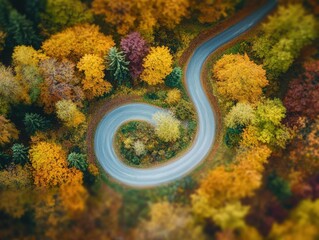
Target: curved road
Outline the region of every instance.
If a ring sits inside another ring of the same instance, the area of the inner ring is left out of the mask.
[[[216,125],[214,114],[209,101],[203,89],[200,78],[203,65],[208,56],[218,48],[246,31],[256,24],[270,12],[277,4],[277,0],[269,0],[265,5],[246,18],[205,42],[196,49],[191,58],[187,66],[186,75],[186,83],[189,94],[196,108],[199,120],[197,136],[192,145],[184,155],[164,165],[158,167],[143,169],[132,168],[126,165],[119,160],[113,148],[113,138],[119,126],[125,122],[132,120],[143,120],[152,123],[152,115],[161,109],[154,106],[145,104],[137,103],[123,105],[106,114],[97,127],[94,140],[94,146],[96,157],[105,171],[115,179],[124,184],[137,187],[144,187],[153,186],[169,182],[178,179],[191,171],[203,161],[209,152],[214,142]]]

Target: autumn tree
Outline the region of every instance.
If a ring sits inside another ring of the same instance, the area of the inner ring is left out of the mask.
[[[147,42],[141,37],[140,33],[136,32],[134,32],[121,39],[121,41],[120,45],[122,50],[125,54],[125,58],[129,63],[129,68],[131,76],[133,79],[137,79],[143,71],[143,61],[144,57],[148,54],[149,50]]]
[[[164,82],[164,78],[172,71],[172,56],[169,51],[170,50],[166,47],[163,46],[159,47],[152,47],[150,48],[150,52],[146,57],[143,64],[144,70],[141,76],[141,79],[150,85],[156,85]]]
[[[88,99],[92,99],[92,98],[101,96],[106,93],[111,92],[110,91],[112,87],[110,83],[104,80],[104,73],[105,67],[103,58],[102,58],[97,55],[92,54],[88,54],[84,56],[83,56],[77,65],[77,68],[81,71],[83,71],[85,76],[82,80],[82,87]]]
[[[319,98],[318,100],[319,92],[319,85],[318,81],[319,77],[319,60],[314,61],[304,63],[304,73],[297,78],[289,82],[288,90],[286,93],[284,100],[284,104],[287,109],[287,113],[306,116],[314,119],[318,116],[319,112]]]
[[[133,30],[138,30],[144,34],[148,34],[152,35],[153,31],[156,26],[163,26],[172,29],[188,14],[189,0],[179,0],[173,1],[161,0],[157,1],[153,0],[149,1],[141,1],[137,0],[127,1],[122,0],[118,1],[104,0],[93,0],[92,7],[94,13],[104,16],[106,22],[114,26],[119,34],[124,35]]]
[[[173,142],[177,140],[180,136],[180,121],[175,118],[171,113],[167,112],[158,112],[153,115],[153,118],[155,122],[155,132],[157,136],[161,139],[166,142]]]
[[[72,176],[76,175],[78,170],[72,168],[68,168],[67,160],[65,151],[63,150],[61,146],[55,143],[43,142],[39,142],[31,147],[29,154],[30,154],[30,160],[33,168],[33,172],[34,184],[38,187],[48,187],[59,186],[63,184],[68,182]]]
[[[65,28],[73,26],[77,24],[88,23],[92,22],[93,18],[91,13],[88,9],[86,5],[79,0],[48,0],[46,4],[44,13],[41,14],[41,28],[49,34],[55,33],[60,31]]]
[[[254,109],[251,105],[247,103],[243,103],[239,102],[239,103],[232,107],[225,117],[225,123],[226,127],[231,128],[233,128],[239,126],[246,126],[252,123],[253,119],[255,118]]]
[[[129,70],[128,68],[129,62],[125,60],[125,57],[123,52],[118,50],[116,47],[112,47],[109,51],[108,56],[107,54],[106,61],[108,66],[108,70],[112,73],[111,74],[118,85],[121,85],[129,80]]]
[[[191,10],[192,9],[193,9],[199,12],[199,15],[198,20],[202,23],[212,23],[217,21],[222,18],[226,17],[235,10],[236,5],[241,1],[237,0],[229,0],[203,1],[197,0],[192,2]]]
[[[11,68],[8,68],[0,64],[0,99],[8,103],[16,103],[22,100],[26,100],[27,98],[26,94],[24,90],[15,77]]]
[[[40,61],[46,59],[46,56],[42,53],[29,46],[16,46],[12,55],[14,70],[16,74],[16,78],[20,85],[23,87],[24,91],[28,93],[31,102],[35,102],[38,98],[40,94],[40,83],[42,83],[43,79],[40,73],[40,70],[38,65]]]
[[[16,143],[11,147],[12,153],[12,158],[15,163],[18,164],[24,165],[29,159],[28,156],[28,152],[29,148],[24,146],[25,145]]]
[[[72,61],[76,63],[86,54],[93,54],[98,56],[102,58],[108,53],[109,49],[115,45],[115,44],[111,36],[106,36],[99,31],[99,27],[94,25],[83,24],[68,28],[59,33],[53,35],[47,40],[42,43],[42,48],[47,55],[61,60],[64,58],[67,58]]]
[[[180,239],[201,240],[205,239],[202,227],[195,222],[193,217],[192,217],[190,209],[177,205],[176,206],[165,201],[152,204],[150,208],[150,219],[147,221],[143,220],[138,227],[136,238],[145,240],[148,239],[152,240],[159,239]]]
[[[39,114],[35,113],[26,113],[23,120],[26,130],[30,135],[32,135],[37,131],[45,131],[49,126],[48,127],[49,122],[47,119]]]
[[[86,155],[84,154],[73,152],[72,152],[68,155],[67,159],[69,167],[74,167],[79,170],[83,172],[88,168],[88,164],[86,160]]]
[[[262,94],[262,88],[268,85],[268,82],[266,78],[266,73],[264,69],[260,66],[251,61],[247,55],[242,56],[238,54],[231,54],[229,55],[224,55],[221,59],[217,61],[213,68],[214,77],[216,78],[217,88],[218,93],[227,99],[234,101],[245,102],[245,101],[253,103],[259,100]]]
[[[272,240],[279,239],[315,239],[319,234],[318,226],[319,222],[319,200],[312,201],[310,200],[303,200],[297,207],[297,208],[292,211],[290,217],[282,223],[275,223],[272,227],[271,231],[268,238]]]
[[[13,123],[12,123],[7,119],[4,116],[0,115],[0,127],[1,125],[0,132],[0,146],[10,142],[13,140],[18,139],[19,132],[16,128]]]
[[[75,64],[67,60],[58,61],[53,58],[42,60],[39,64],[40,71],[41,75],[44,79],[40,86],[41,92],[39,101],[43,105],[46,112],[51,113],[55,110],[55,105],[58,101],[63,100],[71,100],[81,106],[81,103],[84,98],[84,94],[82,88],[80,84],[80,80],[76,74],[75,69]]]
[[[182,120],[190,119],[194,118],[195,114],[195,112],[194,108],[191,103],[183,99],[181,99],[178,104],[177,104],[174,112],[177,118],[181,119]]]
[[[71,127],[77,127],[77,126],[85,121],[85,117],[83,113],[78,110],[76,105],[70,100],[61,100],[56,103],[56,112],[58,117],[66,126]]]
[[[167,95],[166,102],[173,105],[178,104],[176,103],[180,102],[181,98],[181,91],[177,89],[173,89],[169,91],[168,91]]]
[[[181,68],[179,67],[175,67],[170,74],[166,76],[165,80],[165,84],[170,87],[180,87],[182,83],[182,81],[181,83],[183,73]]]
[[[289,129],[282,124],[282,121],[285,116],[286,110],[282,103],[279,99],[269,100],[271,99],[267,99],[262,102],[258,104],[253,121],[252,125],[250,125],[244,130],[243,141],[248,143],[250,138],[253,142],[256,140],[274,146],[284,147],[286,143],[290,138],[290,133]]]
[[[295,58],[299,55],[300,50],[305,46],[309,44],[317,37],[316,22],[314,16],[308,14],[302,6],[298,4],[285,6],[279,7],[278,11],[272,16],[268,18],[268,22],[264,24],[261,29],[261,34],[253,43],[253,49],[259,58],[263,59],[263,63],[268,72],[275,77],[282,73],[286,72],[293,62]]]

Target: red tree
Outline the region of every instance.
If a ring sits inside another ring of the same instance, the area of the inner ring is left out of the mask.
[[[122,39],[120,44],[122,49],[126,56],[126,59],[130,62],[129,67],[131,75],[133,79],[137,79],[139,77],[143,70],[143,65],[142,67],[144,57],[148,54],[149,50],[147,42],[144,40],[138,32],[133,32]]]

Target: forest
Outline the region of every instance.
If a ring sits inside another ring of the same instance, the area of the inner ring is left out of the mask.
[[[36,239],[167,240],[314,240],[319,238],[319,3],[315,0],[217,0],[211,1],[187,0],[0,0],[0,239]],[[210,148],[196,150],[208,152],[192,168],[169,180],[160,179],[153,183],[126,184],[116,177],[110,166],[114,154],[119,165],[135,170],[141,175],[146,171],[175,165],[194,148],[201,134],[208,133],[211,128],[214,134]],[[238,23],[273,3],[274,7],[259,21],[242,34],[231,39],[214,51],[205,53],[198,83],[190,86],[187,73],[196,49]],[[195,102],[191,92],[199,93],[207,99],[214,116],[206,129],[199,111],[200,103]],[[107,114],[120,114],[123,106],[131,106],[131,110],[123,113],[123,118],[132,120],[119,122],[111,133],[112,122],[107,122]],[[112,149],[105,145],[96,146],[102,123],[107,127],[105,131]],[[145,117],[140,111],[143,107],[152,115]],[[101,160],[98,147],[107,158]],[[199,85],[203,86],[203,95],[199,89]]]

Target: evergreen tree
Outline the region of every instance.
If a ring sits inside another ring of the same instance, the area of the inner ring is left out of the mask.
[[[35,133],[37,131],[43,131],[47,129],[48,127],[49,122],[47,119],[40,115],[36,113],[26,113],[24,119],[24,124],[27,132],[31,135]]]
[[[17,143],[13,145],[11,149],[13,154],[12,157],[14,163],[24,165],[28,160],[28,147],[26,147],[22,144],[19,144]]]
[[[82,171],[84,171],[88,168],[88,164],[86,160],[86,155],[84,154],[73,152],[71,152],[68,156],[68,163],[69,167],[74,167]]]
[[[7,154],[3,152],[0,152],[0,170],[4,169],[10,164],[11,160],[10,156]]]
[[[108,70],[109,69],[111,73],[111,74],[117,82],[119,86],[125,82],[129,79],[129,72],[128,68],[129,62],[125,60],[125,56],[123,52],[118,50],[116,47],[112,47],[109,51],[109,53],[107,57],[107,62],[109,66]]]
[[[179,67],[175,67],[171,73],[165,78],[165,84],[170,87],[180,87],[181,85],[181,81],[183,73],[182,74],[182,69]]]
[[[10,12],[8,25],[6,29],[8,34],[6,44],[7,46],[12,47],[19,45],[31,45],[35,47],[39,47],[40,40],[35,31],[33,27],[33,23],[29,20],[23,15],[19,14],[16,10],[14,10]]]

